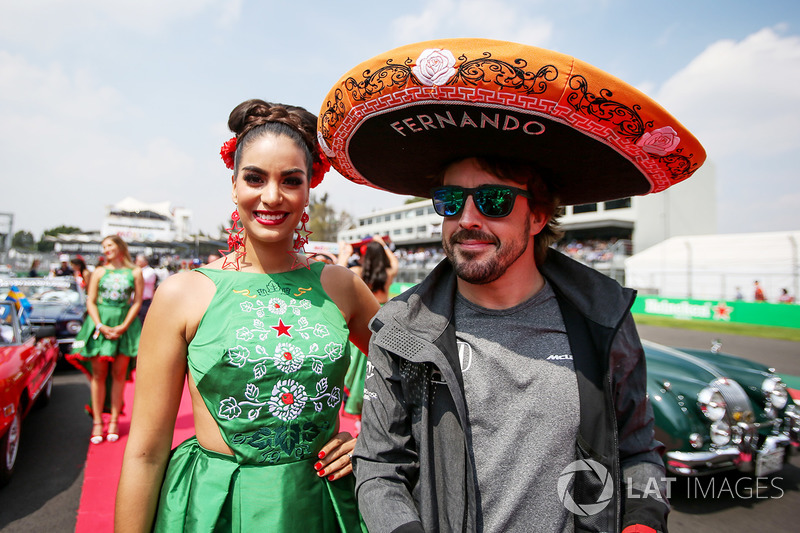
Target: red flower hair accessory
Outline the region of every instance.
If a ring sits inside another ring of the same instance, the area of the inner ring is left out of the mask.
[[[310,182],[310,187],[313,188],[320,184],[324,176],[330,169],[331,165],[327,158],[318,145],[317,146],[317,155],[319,159],[319,162],[314,162],[312,168],[312,174]]]
[[[234,155],[236,150],[237,144],[237,140],[236,135],[223,144],[221,148],[220,153],[221,157],[227,168],[233,170],[234,168]]]

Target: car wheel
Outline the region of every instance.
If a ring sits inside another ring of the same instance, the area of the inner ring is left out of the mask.
[[[54,381],[54,376],[52,373],[44,387],[41,391],[39,395],[36,400],[35,407],[38,408],[43,408],[49,404],[52,394],[53,385]]]
[[[17,457],[21,428],[21,415],[17,409],[15,415],[5,434],[0,439],[0,486],[5,485],[9,480],[13,472]]]

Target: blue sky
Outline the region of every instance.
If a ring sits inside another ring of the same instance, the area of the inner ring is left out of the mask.
[[[565,0],[558,2],[499,0],[409,0],[402,2],[369,2],[205,0],[0,0],[0,212],[14,212],[14,230],[40,231],[63,224],[99,231],[105,208],[128,196],[147,202],[166,202],[193,210],[193,228],[213,233],[232,211],[229,174],[217,155],[221,144],[231,136],[225,124],[230,110],[243,99],[258,98],[301,105],[318,114],[324,96],[341,75],[362,61],[391,48],[413,42],[446,37],[481,37],[521,42],[573,55],[628,81],[659,101],[700,139],[716,169],[719,232],[730,233],[800,229],[800,190],[797,157],[800,150],[800,6],[795,0],[754,2],[744,0],[648,2],[628,0]],[[333,172],[316,191],[328,193],[334,205],[355,215],[399,204],[403,198],[351,184]]]

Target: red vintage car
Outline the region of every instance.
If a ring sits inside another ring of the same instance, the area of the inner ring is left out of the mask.
[[[13,472],[19,447],[22,424],[22,420],[34,406],[44,406],[49,402],[53,383],[53,375],[58,358],[59,350],[53,325],[34,327],[20,316],[16,302],[10,300],[0,301],[0,486],[7,483]]]

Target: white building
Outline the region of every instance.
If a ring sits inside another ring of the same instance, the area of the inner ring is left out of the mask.
[[[129,197],[112,206],[107,206],[101,230],[101,235],[118,235],[127,241],[152,242],[160,242],[183,241],[191,238],[191,211],[183,208],[171,208],[169,202],[163,202],[148,204]]]
[[[800,231],[758,233],[681,236],[672,237],[629,258],[625,262],[626,284],[642,293],[678,298],[735,300],[739,290],[746,301],[753,301],[753,281],[759,281],[769,301],[775,302],[784,288],[793,296],[800,294]]]
[[[442,217],[436,214],[433,208],[431,200],[427,199],[392,208],[375,211],[357,217],[356,228],[340,232],[338,239],[347,242],[357,242],[375,235],[388,236],[396,246],[407,246],[436,244],[441,242],[441,229]]]
[[[707,162],[691,178],[660,193],[592,204],[565,207],[565,215],[561,219],[561,225],[566,234],[564,239],[630,239],[632,243],[632,253],[637,253],[676,235],[690,235],[713,234],[717,232],[716,187],[715,171],[712,163]]]

